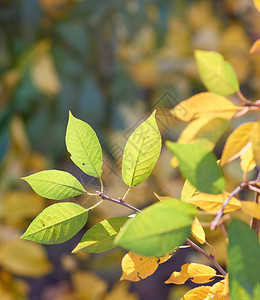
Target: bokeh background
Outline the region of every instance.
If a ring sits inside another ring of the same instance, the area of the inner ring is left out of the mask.
[[[120,167],[124,144],[134,128],[156,108],[158,121],[164,139],[176,140],[185,125],[169,115],[169,110],[179,102],[205,89],[200,80],[193,55],[194,48],[218,51],[234,66],[240,82],[242,92],[251,100],[259,99],[260,54],[250,55],[248,50],[260,34],[260,17],[251,0],[186,1],[176,0],[109,0],[105,1],[79,0],[0,0],[0,300],[62,300],[159,299],[176,300],[186,292],[187,287],[176,287],[162,284],[184,261],[205,262],[198,254],[188,249],[180,251],[168,262],[160,267],[153,276],[137,283],[119,282],[121,271],[120,262],[126,251],[117,249],[104,254],[70,254],[86,230],[105,218],[131,214],[129,210],[111,203],[104,203],[91,213],[86,227],[73,239],[61,245],[44,246],[19,239],[33,218],[47,206],[54,202],[37,196],[20,178],[45,169],[59,169],[71,172],[90,190],[98,190],[98,182],[82,173],[69,159],[64,140],[69,109],[77,117],[91,125],[97,133],[104,151],[104,178],[106,194],[117,198],[123,195],[127,188],[121,180]],[[156,201],[154,193],[179,197],[183,182],[178,170],[170,168],[171,154],[164,148],[158,163],[150,178],[129,194],[128,200],[132,205],[142,208]],[[225,267],[226,257],[223,237],[217,232],[208,233],[208,239],[216,248],[218,261]],[[230,189],[240,182],[242,173],[238,162],[233,162],[225,171]],[[94,204],[98,199],[78,197],[70,200],[88,207]],[[217,145],[215,152],[219,156],[226,136]],[[234,122],[227,134],[238,124],[239,120]]]

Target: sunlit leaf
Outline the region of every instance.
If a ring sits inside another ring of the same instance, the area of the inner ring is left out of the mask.
[[[225,61],[222,55],[216,52],[200,50],[195,50],[195,56],[201,78],[204,84],[209,91],[222,95],[228,95],[236,93],[239,89],[239,83],[237,79],[236,74],[233,68],[229,62]]]
[[[82,194],[86,192],[81,184],[74,176],[67,172],[56,170],[48,170],[46,171],[42,171],[26,177],[21,178],[28,182],[36,193],[43,197],[50,199],[59,200],[67,198],[76,196]]]
[[[141,183],[146,179],[147,179],[159,157],[161,149],[161,136],[155,119],[155,115],[156,111],[154,111],[151,116],[138,127],[132,134],[128,140],[125,147],[123,156],[122,169],[122,176],[125,183],[130,187],[135,186]]]
[[[252,147],[252,146],[251,142],[249,146],[240,156],[241,161],[240,162],[241,168],[245,173],[250,171],[254,169],[256,166],[255,160],[254,159],[254,155]]]
[[[199,93],[184,101],[180,103],[171,110],[171,113],[177,118],[183,121],[187,122],[200,118],[204,117],[211,118],[220,118],[230,120],[236,112],[242,108],[234,105],[231,101],[224,97],[220,95],[209,92],[205,92],[203,93]]]
[[[257,40],[256,40],[250,49],[250,54],[255,54],[260,53],[260,39],[259,39]],[[260,9],[260,0],[259,2],[259,11]]]
[[[189,180],[186,179],[182,189],[181,198],[181,200],[185,201],[185,200],[190,198],[195,194],[197,190],[189,181]]]
[[[139,281],[151,275],[155,272],[158,267],[158,258],[156,257],[148,257],[137,254],[130,251],[130,252],[125,255],[122,260],[122,269],[123,273],[120,279],[121,280]]]
[[[206,300],[212,300],[210,299],[217,300],[229,300],[229,295],[226,293],[225,288],[225,283],[226,279],[224,279],[214,284],[210,289],[207,296]]]
[[[190,198],[185,199],[185,201],[194,205],[208,212],[216,212],[222,207],[223,203],[227,198],[229,194],[225,192],[217,195],[201,193],[197,194],[194,195]],[[241,204],[239,200],[234,197],[232,197],[229,202],[224,211],[224,212],[228,212],[237,210],[241,208]]]
[[[252,145],[254,156],[255,161],[257,166],[260,167],[260,121],[256,122],[254,122],[250,133],[250,140],[252,143]]]
[[[21,238],[23,239],[30,240],[43,244],[57,244],[62,243],[68,240],[74,236],[84,226],[87,221],[88,215],[88,211],[82,207],[74,203],[63,202],[61,203],[57,203],[50,206],[45,209],[34,219]]]
[[[88,175],[96,177],[100,177],[102,172],[101,168],[102,166],[102,150],[98,139],[93,129],[86,123],[74,117],[70,111],[66,134],[66,143],[67,149],[71,156],[72,161],[83,171]]]
[[[192,225],[191,230],[191,232],[193,236],[199,243],[204,244],[205,242],[205,233],[203,228],[197,217],[195,217],[195,218]]]
[[[5,269],[17,275],[22,276],[36,277],[40,277],[44,276],[52,271],[52,266],[48,259],[44,248],[40,245],[17,239],[13,240],[5,241],[0,245],[0,265]]]
[[[254,124],[255,123],[251,122],[249,123],[245,123],[236,128],[229,136],[226,141],[223,152],[221,158],[221,163],[220,161],[221,166],[235,159],[240,156],[241,152],[246,149],[245,148],[249,142],[250,133],[252,128]]]
[[[220,168],[216,163],[217,159],[214,154],[203,147],[197,144],[178,144],[170,141],[166,141],[166,145],[171,152],[176,156],[179,162],[179,167],[183,176],[189,180],[191,184],[199,190],[206,193],[217,194],[222,192],[225,188],[225,181]]]
[[[116,238],[116,244],[136,253],[147,256],[151,256],[164,255],[170,252],[174,248],[182,244],[190,233],[191,226],[193,221],[193,217],[197,212],[193,205],[186,206],[187,203],[176,199],[171,199],[170,200],[166,200],[154,204],[147,208],[141,213],[137,214],[135,218],[128,221],[123,227]]]
[[[254,203],[256,202],[248,201],[241,201],[241,208],[243,212],[252,217],[258,219],[260,219],[260,204]]]
[[[232,219],[228,229],[229,240],[228,251],[228,267],[231,295],[236,288],[235,281],[250,294],[252,295],[255,287],[260,281],[260,248],[257,236],[254,231],[250,229],[248,225],[241,221],[237,219]]]
[[[260,0],[253,0],[256,7],[260,12]]]
[[[199,287],[192,289],[185,294],[180,300],[205,300],[207,296],[210,289],[210,286],[202,286],[200,287]]]
[[[164,283],[184,284],[189,278],[190,279],[195,283],[199,283],[198,284],[210,282],[214,279],[214,277],[220,275],[217,275],[215,269],[212,268],[208,266],[202,264],[192,263],[189,263],[182,265],[181,270],[180,272],[173,272],[169,279]]]
[[[127,221],[128,217],[117,217],[105,220],[95,225],[87,231],[77,246],[72,252],[79,252],[81,251],[93,253],[98,253],[107,251],[115,247],[114,240],[119,231],[125,222]]]

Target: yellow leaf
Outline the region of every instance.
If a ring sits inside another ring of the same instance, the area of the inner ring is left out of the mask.
[[[44,249],[41,245],[23,240],[12,240],[3,242],[0,246],[0,265],[11,272],[17,275],[23,276],[36,277],[41,277],[51,272],[52,266],[48,260]]]
[[[256,202],[246,201],[241,201],[241,208],[243,212],[252,217],[258,219],[260,219],[260,204],[254,203]]]
[[[72,281],[74,289],[74,293],[76,294],[75,299],[79,299],[98,300],[103,299],[104,296],[108,288],[108,284],[93,273],[84,271],[78,271],[73,273],[72,277]]]
[[[51,55],[49,53],[45,53],[45,54],[41,56],[33,62],[33,64],[31,68],[31,74],[32,80],[35,85],[39,90],[40,91],[47,94],[48,95],[53,95],[58,94],[61,90],[61,84],[58,77],[57,73],[55,69]]]
[[[205,93],[200,93],[180,103],[175,107],[171,111],[174,116],[179,119],[188,122],[194,119],[203,117],[214,118],[231,119],[235,112],[242,109],[239,107],[234,105],[231,101],[224,97],[210,92],[203,92]]]
[[[204,244],[205,242],[205,233],[203,228],[197,217],[195,217],[194,221],[191,228],[191,232],[194,237],[199,243]]]
[[[161,257],[157,257],[158,259],[158,264],[161,264],[169,260],[172,256],[173,255],[167,254],[165,256]]]
[[[197,206],[198,207],[208,212],[215,212],[219,210],[222,206],[223,203],[228,196],[228,192],[223,192],[225,193],[217,194],[217,195],[201,193],[195,195],[190,198],[185,200],[187,202]],[[228,212],[233,211],[240,209],[241,205],[239,200],[234,197],[232,197],[229,202],[224,211],[224,212]]]
[[[129,287],[129,284],[126,282],[119,282],[121,283],[117,283],[113,289],[111,291],[104,299],[105,300],[138,300],[138,296],[135,294],[131,293],[128,291]]]
[[[260,0],[253,0],[256,7],[260,12]]]
[[[181,196],[181,200],[185,201],[187,199],[191,198],[197,191],[197,189],[190,183],[188,179],[186,179],[182,189]]]
[[[228,300],[229,298],[230,297],[226,294],[225,287],[226,284],[225,283],[226,279],[224,279],[217,283],[212,286],[209,291],[207,296],[206,300],[212,300],[210,299],[219,300]]]
[[[252,123],[254,124],[251,130],[250,137],[250,141],[252,142],[252,146],[254,155],[254,160],[255,158],[256,165],[260,167],[260,121]]]
[[[253,149],[252,150],[252,145],[253,144],[249,143],[251,145],[240,155],[241,163],[240,161],[241,169],[246,173],[254,169],[256,165],[254,158]]]
[[[207,296],[210,289],[210,286],[202,286],[193,289],[186,293],[181,299],[182,300],[205,300]]]
[[[249,143],[249,139],[251,130],[254,124],[255,123],[251,122],[249,123],[245,123],[236,128],[230,135],[226,141],[222,155],[220,165],[222,166],[227,163],[234,160],[235,159],[240,156],[244,149],[245,151],[248,143]]]
[[[255,54],[260,53],[260,39],[256,40],[250,49],[249,53],[251,54]]]
[[[155,272],[158,267],[158,258],[156,257],[147,257],[136,254],[130,251],[130,252],[125,255],[122,260],[122,267],[123,273],[120,279],[121,280],[140,281],[140,279],[143,279],[151,275]]]
[[[184,284],[188,279],[190,279],[195,283],[204,283],[211,282],[214,278],[215,276],[219,276],[221,275],[216,275],[216,271],[212,268],[208,266],[202,264],[192,263],[187,263],[182,266],[180,272],[173,272],[169,279],[164,283]]]

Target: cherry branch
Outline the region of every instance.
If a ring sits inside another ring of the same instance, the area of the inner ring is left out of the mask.
[[[223,276],[226,276],[227,274],[223,268],[219,265],[213,256],[214,255],[209,255],[201,248],[189,239],[187,238],[186,240],[189,245],[193,248],[199,252],[211,262]]]
[[[250,227],[255,231],[257,235],[259,234],[260,226],[260,220],[255,218],[252,218],[250,223]],[[258,189],[259,190],[255,190],[255,194],[254,201],[255,203],[259,204],[260,190]],[[258,173],[257,180],[255,181],[259,182],[260,180],[260,170]]]

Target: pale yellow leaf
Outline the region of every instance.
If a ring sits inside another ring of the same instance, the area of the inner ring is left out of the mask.
[[[258,219],[260,219],[260,204],[254,203],[256,202],[246,201],[241,201],[241,208],[243,212],[252,217]]]
[[[242,109],[240,107],[236,106],[229,100],[223,96],[209,92],[203,92],[205,93],[200,93],[180,103],[175,107],[171,111],[174,116],[179,119],[188,122],[194,119],[203,117],[214,118],[231,119],[235,112]]]
[[[108,283],[97,276],[93,273],[84,271],[77,271],[72,274],[72,281],[74,289],[74,292],[76,295],[75,299],[82,299],[98,300],[103,299],[108,288]]]
[[[226,141],[222,155],[220,165],[222,166],[227,163],[234,160],[235,159],[240,156],[242,152],[245,148],[249,142],[250,134],[251,130],[254,124],[255,123],[251,122],[249,123],[245,123],[236,128],[229,136],[227,140]]]
[[[158,258],[156,257],[147,257],[137,254],[134,253],[130,251],[129,253],[128,253],[123,257],[121,265],[122,265],[122,269],[123,273],[120,279],[121,280],[139,281],[151,275],[155,272],[158,267]]]
[[[129,284],[126,282],[118,282],[113,289],[105,296],[104,300],[138,300],[138,296],[136,294],[132,293],[129,292]]]
[[[211,287],[208,293],[206,300],[212,300],[210,299],[219,300],[228,300],[229,298],[225,291],[225,283],[226,279],[225,279],[218,282]]]
[[[260,39],[256,40],[250,49],[250,53],[253,54],[255,54],[260,53]]]
[[[254,158],[253,150],[252,147],[252,143],[248,143],[251,145],[240,155],[241,162],[240,160],[241,169],[246,173],[254,169],[256,165]]]
[[[33,64],[31,68],[31,76],[32,80],[35,85],[39,90],[40,91],[48,95],[54,95],[58,94],[61,90],[61,84],[56,71],[54,65],[51,55],[48,53],[46,53],[33,62]]]
[[[199,243],[204,244],[205,242],[205,233],[203,228],[197,217],[195,217],[195,218],[192,225],[191,230],[191,232],[193,236]]]
[[[207,296],[210,289],[210,286],[202,286],[193,289],[186,293],[181,299],[182,300],[205,300]]]
[[[0,246],[0,265],[11,272],[17,275],[23,276],[36,277],[41,277],[51,272],[52,266],[50,262],[48,261],[46,253],[44,249],[41,245],[27,241],[17,239],[3,242]]]
[[[253,0],[256,7],[260,12],[260,0]]]
[[[254,156],[255,161],[257,166],[260,167],[260,121],[256,122],[254,122],[251,131],[250,136],[250,140],[252,143],[252,145]]]
[[[181,196],[181,200],[185,201],[187,199],[191,198],[197,191],[197,189],[192,185],[188,179],[186,179],[182,189]]]
[[[215,212],[219,210],[222,207],[223,203],[228,196],[228,192],[223,192],[225,193],[217,194],[217,195],[201,193],[195,195],[190,198],[186,199],[185,201],[194,205],[208,212]],[[228,212],[233,211],[240,209],[241,205],[239,200],[234,197],[232,197],[229,202],[224,211],[224,212]]]
[[[164,283],[184,284],[188,279],[190,279],[195,283],[205,283],[210,282],[215,278],[213,277],[218,276],[220,275],[216,275],[216,271],[212,268],[208,266],[202,264],[192,263],[188,263],[183,265],[182,264],[181,271],[179,272],[173,272],[169,279]]]

